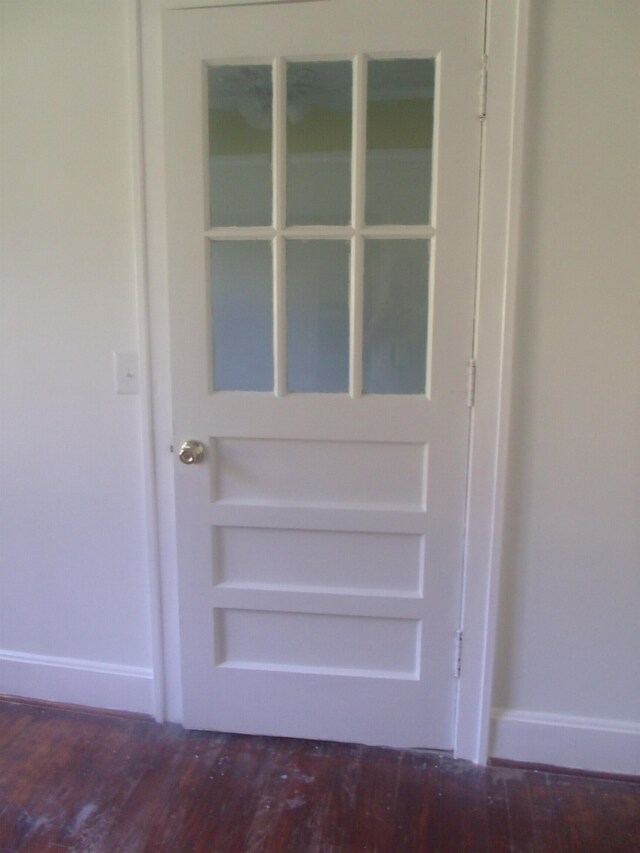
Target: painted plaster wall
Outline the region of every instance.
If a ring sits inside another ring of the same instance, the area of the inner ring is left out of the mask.
[[[531,50],[528,91],[521,271],[517,310],[512,430],[495,706],[505,709],[640,723],[640,303],[640,5],[634,0],[538,0],[532,3]],[[635,740],[637,772],[640,768],[640,747]]]
[[[136,341],[125,5],[117,0],[90,2],[83,0],[3,0],[1,7],[2,68],[1,277],[1,411],[0,648],[11,655],[79,659],[115,666],[149,667],[150,648],[145,567],[139,397],[113,394],[112,350],[136,350]]]

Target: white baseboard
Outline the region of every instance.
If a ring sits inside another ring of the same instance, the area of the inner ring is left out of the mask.
[[[107,709],[153,714],[152,669],[108,664],[100,662],[21,653],[0,650],[0,693],[6,695]]]
[[[504,709],[494,709],[492,715],[492,731],[489,754],[493,757],[531,763],[611,773],[640,775],[640,724],[622,721],[588,718]]]

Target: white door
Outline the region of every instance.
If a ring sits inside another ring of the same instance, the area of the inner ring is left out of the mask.
[[[174,11],[164,14],[163,40],[170,301],[182,677],[185,725],[195,728],[450,749],[455,703],[454,657],[461,587],[469,416],[467,387],[473,316],[480,137],[477,115],[485,4],[472,0],[323,0],[311,2]],[[186,440],[202,443],[204,456],[192,465],[193,448],[176,453]]]

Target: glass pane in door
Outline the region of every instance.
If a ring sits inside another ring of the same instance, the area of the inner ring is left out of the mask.
[[[209,178],[210,222],[212,227],[227,226],[255,226],[272,224],[272,68],[267,65],[225,65],[208,67]]]
[[[349,241],[315,240],[311,241],[289,240],[287,246],[287,385],[289,391],[308,392],[347,392],[349,380]]]
[[[402,224],[428,224],[430,215],[431,177],[435,59],[391,59],[369,61],[368,72],[365,217],[367,224],[377,225]]]
[[[216,240],[211,242],[211,289],[213,345],[213,382],[215,390],[271,391],[273,387],[272,281],[272,252],[270,242],[245,240],[231,241]]]
[[[347,224],[350,220],[350,204],[352,71],[351,62],[290,62],[287,67],[287,223],[291,225],[324,224]]]
[[[365,241],[365,260],[363,306],[363,392],[368,393],[425,394],[426,368],[429,279],[429,241],[412,239],[378,239]]]

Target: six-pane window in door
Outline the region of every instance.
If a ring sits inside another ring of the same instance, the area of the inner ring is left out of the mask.
[[[346,57],[328,61],[286,61],[215,65],[207,68],[208,124],[208,171],[211,321],[214,390],[288,393],[425,394],[431,241],[434,236],[431,181],[437,63],[433,58],[406,57],[388,58]],[[349,338],[357,334],[358,348]]]

